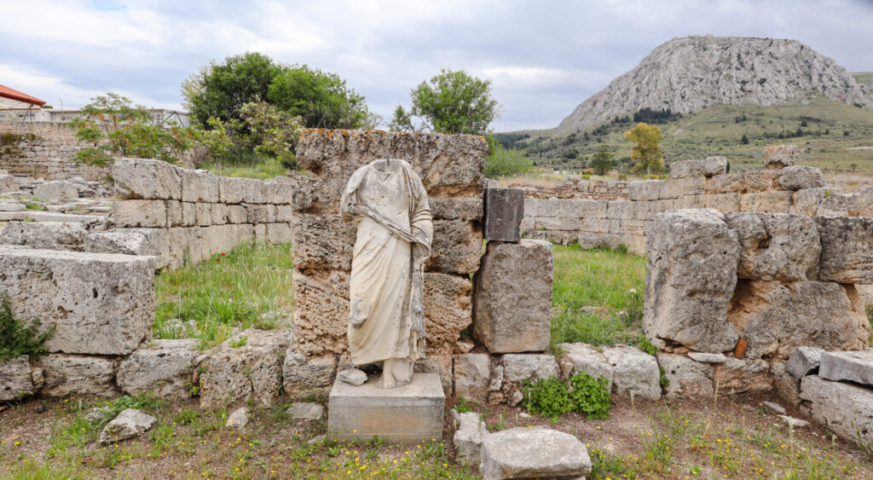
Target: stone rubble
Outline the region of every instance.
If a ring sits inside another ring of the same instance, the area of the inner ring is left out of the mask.
[[[157,419],[138,410],[132,408],[128,408],[120,413],[116,418],[109,422],[101,432],[99,436],[99,443],[103,446],[138,437],[150,429],[157,423]]]

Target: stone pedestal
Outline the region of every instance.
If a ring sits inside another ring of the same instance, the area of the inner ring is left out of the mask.
[[[362,386],[353,386],[337,380],[332,388],[329,399],[328,439],[341,442],[356,440],[369,440],[376,436],[388,442],[401,443],[418,443],[442,438],[445,397],[438,374],[417,373],[409,385],[392,389],[381,389],[377,387],[378,377],[374,377]]]
[[[487,188],[485,192],[485,198],[484,207],[485,211],[484,226],[484,234],[485,238],[492,241],[517,242],[521,240],[521,223],[524,216],[524,190],[515,188]]]

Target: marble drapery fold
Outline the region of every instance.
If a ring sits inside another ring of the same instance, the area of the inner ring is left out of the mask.
[[[419,177],[406,160],[380,159],[360,168],[353,173],[342,196],[340,211],[344,220],[358,222],[350,283],[351,314],[348,333],[352,361],[356,366],[392,360],[406,360],[411,375],[411,363],[425,355],[425,330],[423,306],[424,263],[429,256],[433,237],[433,224],[426,192]]]

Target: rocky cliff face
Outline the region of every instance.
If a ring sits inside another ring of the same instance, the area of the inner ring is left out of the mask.
[[[674,39],[659,46],[631,71],[616,78],[604,89],[580,104],[559,126],[556,133],[564,133],[600,123],[644,108],[667,109],[684,114],[696,111],[713,104],[753,104],[767,106],[792,100],[805,91],[815,91],[833,99],[873,109],[873,100],[851,74],[833,60],[794,40],[733,37],[714,37],[709,35]]]

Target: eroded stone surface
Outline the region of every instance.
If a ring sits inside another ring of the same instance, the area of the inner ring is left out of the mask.
[[[626,397],[643,398],[657,401],[661,397],[660,378],[660,371],[655,357],[649,355],[634,347],[620,345],[604,349],[603,353],[609,363],[613,368],[613,388],[612,393],[617,396]]]
[[[99,444],[106,445],[134,438],[139,436],[149,430],[157,423],[157,419],[138,410],[132,408],[128,408],[120,413],[117,417],[108,423],[99,436]]]
[[[45,385],[41,391],[42,395],[50,397],[62,397],[70,395],[93,395],[107,397],[116,396],[113,385],[113,379],[115,375],[115,363],[111,358],[101,357],[55,354],[41,356],[40,364],[44,371]]]
[[[862,387],[845,383],[828,381],[816,375],[808,375],[801,380],[801,397],[808,405],[811,415],[815,421],[826,426],[830,430],[845,440],[852,442],[858,442],[858,433],[867,446],[873,443],[873,391]]]
[[[488,354],[466,354],[454,356],[454,381],[455,395],[470,400],[477,400],[481,401],[486,399],[489,390],[490,382],[490,359]]]
[[[815,280],[817,276],[819,257],[821,253],[821,244],[815,222],[808,217],[797,215],[742,212],[724,214],[728,227],[737,234],[741,248],[740,257],[737,273],[739,278],[758,280],[777,280],[785,282]]]
[[[727,161],[725,157],[717,157],[708,157],[704,160],[695,160],[679,161],[670,163],[670,176],[675,179],[687,177],[710,177],[725,174],[727,169]]]
[[[527,380],[533,381],[558,376],[558,366],[556,360],[552,355],[544,354],[508,354],[503,356],[504,377],[506,381],[518,383]]]
[[[146,159],[120,158],[115,160],[112,169],[112,175],[115,182],[115,190],[120,199],[163,199],[182,200],[182,183],[181,176],[177,168],[165,161]]]
[[[484,480],[522,479],[527,478],[576,478],[591,474],[592,465],[585,445],[572,435],[554,430],[542,428],[532,429],[520,427],[506,430],[487,435],[483,440],[481,454],[482,461],[481,472]]]
[[[31,395],[34,393],[34,387],[32,379],[31,368],[28,356],[22,356],[7,361],[4,363],[0,363],[0,401],[16,401]]]
[[[780,169],[793,166],[796,162],[799,156],[799,151],[797,145],[779,145],[766,147],[763,154],[765,167],[769,169]]]
[[[248,409],[245,407],[241,407],[230,414],[227,421],[225,425],[226,428],[243,429],[249,424]]]
[[[485,423],[480,420],[478,412],[467,412],[459,414],[453,410],[452,411],[455,420],[456,430],[453,439],[453,443],[457,453],[457,457],[458,461],[464,464],[478,467],[481,461],[481,445],[483,440],[488,434]]]
[[[605,355],[591,346],[580,343],[574,344],[562,344],[561,349],[563,353],[560,358],[560,364],[564,378],[568,378],[579,372],[583,372],[596,379],[604,376],[608,382],[607,388],[611,393],[612,389],[614,374],[614,368],[608,361]]]
[[[851,352],[822,352],[820,358],[820,366],[818,375],[824,379],[834,381],[846,381],[868,386],[873,385],[873,351],[853,351]]]
[[[435,220],[433,224],[434,228],[433,241],[431,256],[424,267],[430,272],[437,272],[461,274],[468,274],[476,272],[479,268],[482,248],[483,233],[479,223],[459,220]]]
[[[324,407],[318,404],[307,402],[300,402],[294,403],[285,411],[292,418],[296,420],[319,420],[324,414]]]
[[[0,244],[24,246],[34,249],[82,251],[84,238],[87,232],[85,226],[81,223],[45,222],[9,222],[4,228],[0,229]]]
[[[825,183],[821,170],[818,168],[806,166],[793,166],[782,169],[778,182],[781,187],[787,190],[792,190],[811,189],[823,187]]]
[[[798,380],[807,375],[817,372],[821,361],[821,356],[825,351],[823,348],[802,346],[795,349],[785,367],[786,372]]]
[[[282,369],[284,390],[292,398],[298,398],[310,393],[324,392],[331,386],[333,377],[337,364],[335,356],[331,354],[319,356],[315,356],[308,358],[291,345],[286,352]],[[362,379],[366,382],[366,373]]]
[[[146,348],[141,348],[135,351],[119,365],[116,382],[123,392],[132,395],[144,392],[153,392],[158,398],[179,399],[185,399],[190,397],[189,387],[192,383],[193,361],[200,353],[197,349],[198,341],[190,338],[180,340],[156,340]]]
[[[816,220],[820,234],[822,247],[821,258],[821,270],[818,276],[821,280],[855,284],[873,284],[873,218],[828,218],[818,217]]]
[[[709,398],[713,396],[713,366],[708,364],[698,362],[681,355],[658,353],[657,360],[669,382],[665,389],[665,397],[670,398]]]
[[[730,357],[726,363],[715,366],[713,379],[719,390],[720,394],[728,394],[750,392],[764,392],[772,389],[772,383],[769,374],[769,364],[763,359],[749,360],[744,360]]]
[[[517,242],[521,239],[521,222],[524,216],[524,190],[515,188],[487,188],[485,192],[485,201],[484,236],[488,241]]]

